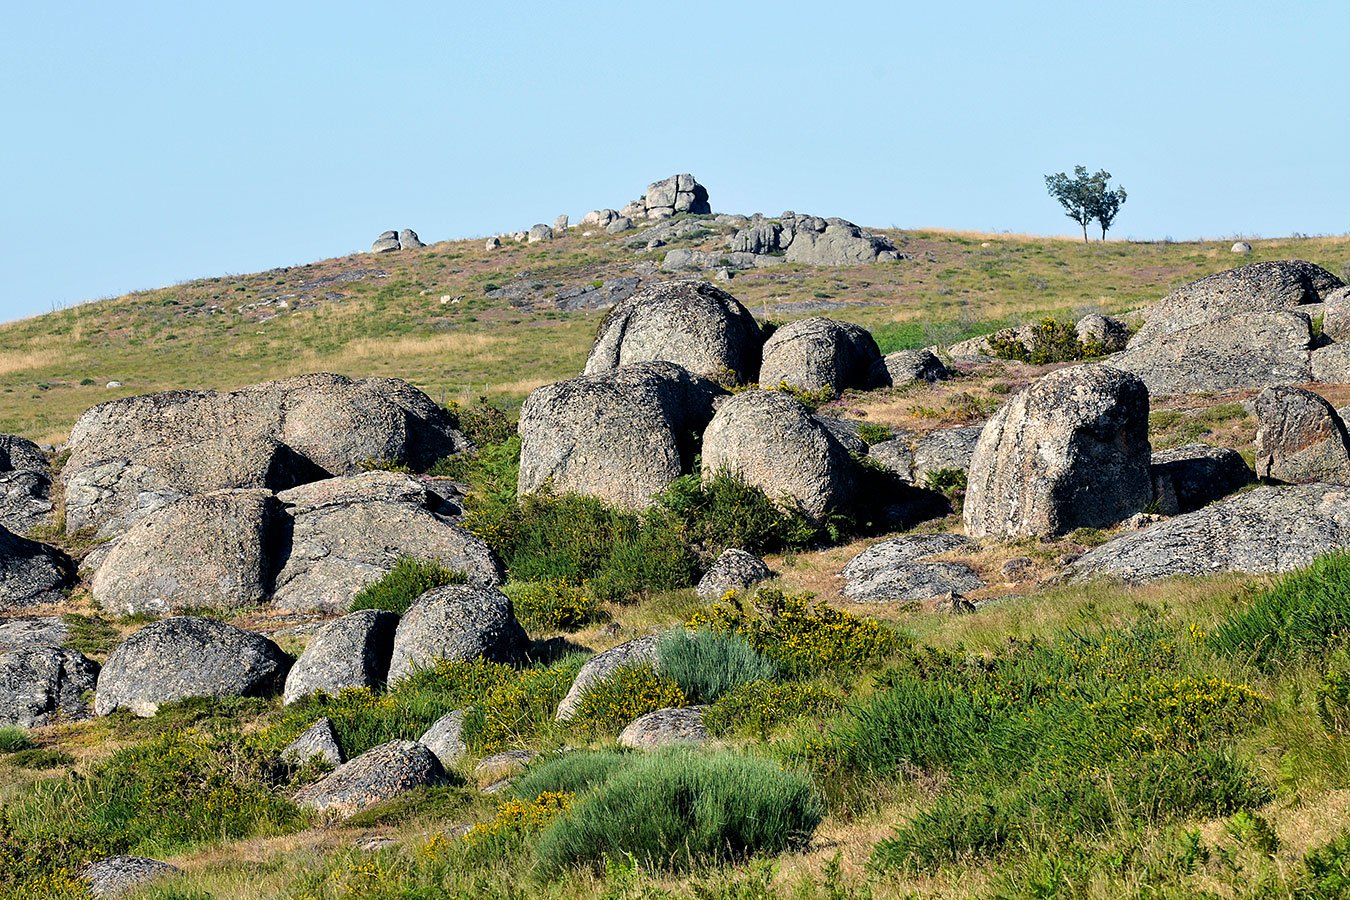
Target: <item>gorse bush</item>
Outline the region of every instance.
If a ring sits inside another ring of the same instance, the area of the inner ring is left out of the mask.
[[[505,442],[516,434],[517,426],[505,412],[492,404],[486,397],[480,397],[474,404],[463,404],[453,401],[446,405],[446,409],[455,421],[455,427],[462,431],[478,448]]]
[[[992,355],[998,358],[1020,361],[1038,365],[1051,363],[1072,361],[1104,355],[1105,349],[1097,340],[1079,341],[1074,324],[1047,317],[1032,327],[1030,333],[1031,345],[1027,346],[1016,334],[994,334],[988,339]]]
[[[809,779],[764,759],[730,752],[702,753],[679,748],[639,755],[585,795],[541,834],[536,853],[542,872],[553,874],[577,865],[598,867],[608,858],[633,857],[645,865],[679,871],[805,846],[822,817],[822,806]]]
[[[369,609],[385,611],[403,615],[418,597],[435,588],[452,584],[466,584],[468,579],[464,572],[449,569],[440,563],[432,560],[420,560],[406,556],[398,558],[392,569],[376,581],[361,589],[354,597],[348,609],[352,612]]]
[[[1350,554],[1338,552],[1317,559],[1311,566],[1284,576],[1275,585],[1260,593],[1243,609],[1232,614],[1214,630],[1211,641],[1214,648],[1223,654],[1245,658],[1267,669],[1305,657],[1321,655],[1344,643],[1350,632]]]
[[[777,668],[774,663],[755,650],[745,638],[733,632],[720,632],[705,629],[693,632],[678,629],[662,634],[656,645],[657,666],[662,675],[673,679],[692,703],[710,704],[734,688],[749,682],[773,678]]]
[[[516,616],[529,632],[553,630],[573,630],[604,619],[604,612],[599,602],[588,596],[583,589],[562,581],[541,582],[510,582],[502,589],[512,600]]]
[[[613,734],[640,716],[656,710],[688,705],[688,699],[673,679],[657,674],[652,665],[626,665],[588,686],[569,720],[569,726],[592,735]]]
[[[832,670],[856,668],[867,663],[879,661],[896,652],[905,642],[900,636],[875,620],[861,618],[833,607],[809,595],[790,595],[775,589],[759,589],[750,600],[733,595],[694,615],[687,624],[688,628],[740,635],[754,649],[775,662],[785,675],[792,676]]]
[[[797,720],[827,716],[842,707],[844,697],[837,691],[814,682],[786,682],[762,680],[745,683],[733,688],[720,696],[704,713],[703,723],[712,735],[735,735],[766,740],[774,729]]]
[[[698,474],[684,476],[673,482],[657,499],[657,503],[675,515],[683,524],[687,540],[710,555],[717,555],[730,546],[758,554],[806,547],[819,538],[818,527],[798,508],[776,503],[759,488],[748,484],[742,477],[727,470],[720,470],[705,479]]]

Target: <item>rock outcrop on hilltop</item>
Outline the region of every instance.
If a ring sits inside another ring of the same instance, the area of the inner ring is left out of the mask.
[[[411,229],[405,228],[400,231],[390,230],[381,233],[372,244],[371,253],[384,253],[402,250],[419,249],[428,246],[420,240],[416,232]]]

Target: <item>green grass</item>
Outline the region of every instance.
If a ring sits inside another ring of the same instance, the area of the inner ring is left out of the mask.
[[[674,680],[692,703],[710,704],[732,690],[750,682],[771,679],[776,675],[777,666],[753,648],[745,638],[733,632],[719,632],[705,629],[692,632],[676,629],[663,634],[657,643],[658,668],[662,675]]]
[[[357,593],[350,604],[349,610],[353,612],[367,609],[384,611],[402,615],[419,596],[435,588],[453,584],[466,584],[467,578],[464,572],[451,570],[434,560],[421,560],[406,556],[399,558],[389,572]]]
[[[1350,631],[1350,554],[1339,552],[1318,559],[1310,567],[1285,576],[1276,584],[1254,597],[1251,603],[1225,620],[1215,631],[1211,640],[1216,649],[1228,655],[1245,659],[1266,668],[1292,663],[1308,656],[1317,656],[1344,642]]]
[[[16,726],[5,726],[0,728],[0,753],[10,754],[29,749],[33,745],[26,731]]]

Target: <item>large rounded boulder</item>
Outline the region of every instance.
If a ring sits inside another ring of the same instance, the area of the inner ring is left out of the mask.
[[[58,602],[63,599],[75,579],[75,566],[67,556],[57,549],[17,535],[0,526],[0,611]]]
[[[669,362],[649,362],[548,385],[531,394],[522,407],[519,428],[521,448],[518,488],[520,495],[534,494],[548,485],[555,491],[586,494],[616,506],[643,509],[676,478],[690,471],[696,451],[696,437],[713,417],[713,401],[726,393],[714,383]]]
[[[482,658],[499,662],[514,662],[523,657],[529,646],[529,638],[515,616],[511,600],[497,589],[463,585],[451,585],[429,591],[417,599],[401,619],[396,630],[388,678],[393,682],[420,669],[433,667],[439,660],[462,661]]]
[[[449,569],[463,572],[471,583],[490,586],[502,581],[502,567],[489,547],[479,538],[450,520],[440,509],[444,501],[421,481],[400,473],[374,471],[352,476],[328,479],[287,490],[277,496],[284,510],[281,519],[287,534],[285,557],[276,578],[272,604],[280,609],[337,611],[345,610],[356,593],[391,570],[401,556],[410,556],[437,561]]]
[[[374,610],[362,610],[328,622],[319,629],[289,672],[285,683],[284,702],[290,704],[312,694],[325,693],[334,696],[349,688],[379,688],[385,681],[392,654],[393,643],[398,617],[392,613]]]
[[[277,508],[271,491],[241,488],[194,496],[149,514],[117,539],[102,557],[90,580],[90,590],[101,608],[120,614],[161,614],[186,608],[230,610],[263,602],[270,588],[268,536]]]
[[[708,476],[725,470],[762,489],[770,498],[800,507],[807,515],[818,519],[830,510],[848,505],[854,493],[854,462],[840,441],[797,400],[779,391],[751,390],[737,394],[723,403],[703,434],[702,471]]]
[[[395,740],[372,749],[341,766],[317,782],[302,789],[294,798],[297,805],[337,818],[346,818],[362,810],[391,799],[410,790],[435,784],[444,779],[445,773],[439,761],[429,749],[414,741]]]
[[[1256,398],[1254,404],[1258,424],[1256,436],[1256,473],[1260,478],[1292,483],[1325,482],[1350,485],[1350,449],[1347,445],[1346,427],[1336,410],[1321,396],[1301,388],[1284,386],[1264,389]]]
[[[212,619],[186,616],[161,620],[138,630],[108,656],[98,680],[95,710],[100,717],[124,709],[142,717],[154,716],[162,704],[195,697],[265,696],[280,692],[292,659],[267,638]]]
[[[584,371],[588,376],[640,362],[665,361],[676,363],[692,373],[723,381],[742,383],[754,381],[758,375],[763,336],[751,313],[729,294],[705,281],[686,280],[663,282],[645,287],[614,307],[602,321]]]
[[[1006,539],[1061,535],[1080,527],[1108,527],[1147,507],[1152,498],[1148,428],[1149,395],[1139,377],[1102,365],[1083,365],[1059,370],[1042,378],[1007,402],[986,425],[973,452],[964,507],[965,528],[970,536]]]
[[[776,330],[764,345],[759,382],[771,389],[783,384],[802,390],[829,389],[837,393],[849,388],[867,388],[873,386],[885,366],[877,345],[871,334],[862,326],[821,317],[814,317],[790,323]]]

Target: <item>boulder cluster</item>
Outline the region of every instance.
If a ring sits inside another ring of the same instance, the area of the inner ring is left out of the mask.
[[[423,248],[427,246],[419,238],[415,231],[405,228],[400,231],[390,230],[381,233],[372,244],[371,252],[380,253]]]

